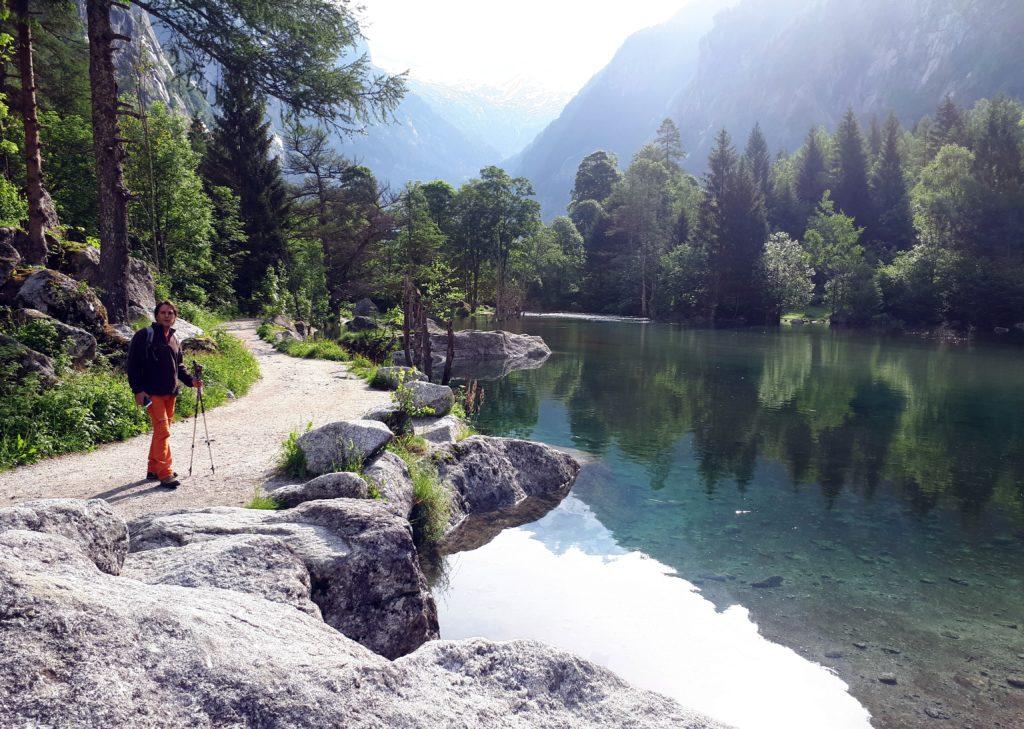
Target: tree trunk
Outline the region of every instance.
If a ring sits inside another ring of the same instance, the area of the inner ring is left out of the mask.
[[[17,30],[17,52],[20,72],[21,96],[21,113],[25,135],[26,189],[28,204],[28,233],[30,248],[25,257],[28,263],[44,265],[47,257],[47,246],[44,235],[48,225],[55,225],[57,220],[47,220],[51,216],[55,219],[55,213],[43,186],[37,105],[33,61],[33,44],[31,28],[28,22],[28,0],[8,0]]]
[[[124,182],[123,163],[125,152],[118,122],[118,92],[114,72],[112,43],[116,40],[131,40],[113,32],[110,21],[112,0],[87,0],[87,21],[90,59],[89,67],[94,145],[99,193],[100,270],[104,291],[104,300],[111,322],[126,322],[128,318],[127,279],[129,262],[128,213],[127,206],[130,194]]]
[[[421,341],[421,356],[422,368],[428,379],[432,379],[432,353],[427,321],[428,321],[426,307],[420,298],[419,317],[419,330]]]
[[[455,348],[455,340],[453,328],[453,319],[447,320],[447,342],[446,357],[442,380],[441,384],[448,385],[450,380]]]
[[[403,346],[406,366],[412,366],[413,362],[410,345],[410,324],[412,316],[412,305],[411,284],[408,276],[406,276],[403,286],[404,299],[403,304]]]

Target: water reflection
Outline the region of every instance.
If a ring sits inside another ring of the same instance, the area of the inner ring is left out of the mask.
[[[660,489],[678,456],[677,447],[683,436],[691,436],[700,484],[708,494],[726,484],[749,488],[759,457],[785,465],[791,486],[815,484],[828,507],[846,490],[871,498],[883,487],[902,500],[916,514],[925,515],[943,501],[971,520],[991,504],[1020,521],[1024,511],[1024,372],[1018,352],[1008,349],[945,349],[925,343],[822,331],[707,331],[648,324],[530,319],[523,323],[529,332],[541,334],[556,353],[543,368],[485,384],[487,403],[476,420],[481,431],[529,437],[536,427],[542,402],[556,400],[566,407],[573,446],[602,455],[613,446],[645,468],[650,487]]]
[[[744,609],[736,605],[720,613],[692,584],[676,577],[672,569],[640,553],[625,551],[582,502],[571,496],[556,510],[530,527],[510,530],[482,549],[449,558],[447,590],[438,596],[441,630],[445,639],[484,636],[494,639],[530,638],[563,648],[608,667],[636,685],[665,693],[689,707],[741,728],[868,728],[868,712],[848,694],[846,684],[826,669],[762,637]]]

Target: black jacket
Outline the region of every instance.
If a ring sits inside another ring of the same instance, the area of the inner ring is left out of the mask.
[[[150,328],[139,330],[131,340],[126,368],[131,389],[133,393],[145,392],[150,395],[165,396],[179,393],[178,379],[191,387],[194,380],[184,367],[182,350],[172,327],[169,339],[165,339],[164,327],[155,322]],[[147,347],[148,333],[152,330],[152,343]]]

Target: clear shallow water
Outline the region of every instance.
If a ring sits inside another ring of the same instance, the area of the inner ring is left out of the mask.
[[[532,527],[509,533],[479,551],[451,559],[448,592],[440,597],[443,636],[574,636],[571,648],[617,669],[635,681],[673,694],[698,709],[722,695],[755,691],[745,671],[753,659],[725,641],[716,653],[737,678],[696,683],[684,678],[695,664],[693,636],[673,642],[681,615],[721,637],[732,631],[757,645],[749,626],[808,658],[804,668],[828,675],[816,662],[834,668],[874,716],[876,726],[927,726],[941,714],[964,726],[1016,726],[1024,711],[1024,693],[1005,680],[1024,672],[1024,353],[1008,347],[945,348],[924,342],[813,330],[729,331],[688,330],[659,324],[526,318],[522,330],[543,336],[555,353],[543,367],[482,384],[486,396],[474,421],[483,433],[526,437],[577,450],[591,460],[572,492],[599,527],[572,533],[550,559],[535,550],[567,505]],[[575,563],[560,582],[573,590],[546,598],[548,590],[533,590],[577,552],[635,574],[663,610],[644,615],[643,630],[622,645],[639,645],[648,634],[652,650],[621,651],[602,642],[635,616],[637,607],[598,598],[602,611],[588,609],[611,576]],[[737,604],[745,618],[706,617],[692,600],[726,609]],[[777,654],[758,657],[761,678],[787,674]],[[844,716],[842,686],[834,679],[822,693],[837,697],[823,709]],[[575,631],[563,611],[578,594]],[[489,595],[489,604],[464,611],[476,595]],[[898,687],[878,683],[881,673],[894,673]],[[553,629],[544,615],[562,616],[561,628]],[[519,607],[527,591],[532,609]],[[764,698],[739,703],[756,708]],[[499,587],[482,581],[491,572]]]

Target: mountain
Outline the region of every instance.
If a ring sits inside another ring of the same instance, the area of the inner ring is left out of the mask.
[[[797,148],[812,125],[825,125],[831,130],[849,106],[861,118],[893,112],[908,126],[930,112],[950,93],[961,106],[1002,93],[1024,99],[1024,42],[1024,3],[1019,0],[741,0],[737,3],[707,1],[690,4],[666,24],[636,33],[525,151],[509,162],[512,170],[533,180],[548,218],[564,210],[579,160],[597,148],[616,152],[623,167],[635,151],[653,135],[661,119],[670,115],[679,125],[691,172],[702,173],[715,133],[725,127],[740,147],[755,121],[760,123],[773,150]]]
[[[494,85],[467,84],[463,85],[444,84],[412,78],[409,83],[411,91],[421,98],[468,138],[482,145],[492,147],[502,159],[518,153],[548,124],[556,118],[568,100],[569,94],[551,91],[525,79],[515,79],[506,84]]]
[[[714,14],[728,4],[728,0],[695,0],[664,24],[639,31],[626,40],[606,67],[593,77],[566,106],[560,115],[520,154],[507,161],[507,168],[532,180],[546,218],[559,214],[566,206],[577,168],[583,157],[598,149],[614,151],[623,163],[650,138],[660,122],[669,112],[670,101],[686,80],[692,77],[698,60],[700,39],[711,29]]]

